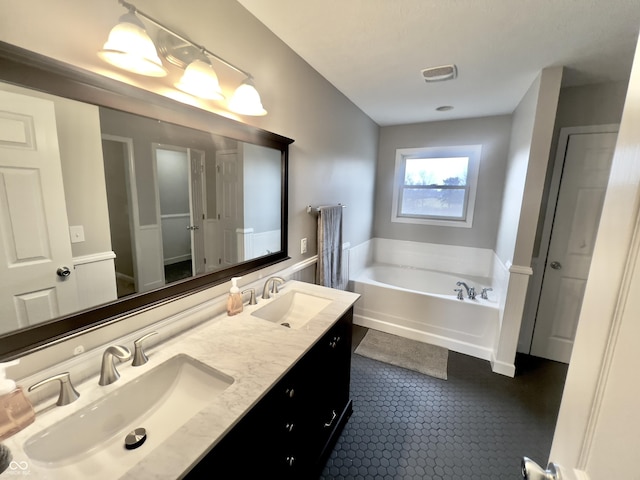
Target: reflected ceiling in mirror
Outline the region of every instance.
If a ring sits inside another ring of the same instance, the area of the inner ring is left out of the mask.
[[[1,284],[0,358],[8,358],[85,329],[108,323],[134,310],[212,286],[287,258],[287,158],[290,139],[248,126],[100,76],[0,43],[0,109],[3,113],[0,141],[0,193],[4,204],[0,212],[0,276],[9,279]]]

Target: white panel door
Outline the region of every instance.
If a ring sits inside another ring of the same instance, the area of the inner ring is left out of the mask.
[[[31,325],[78,310],[76,279],[74,275],[54,109],[52,102],[0,90],[0,333]],[[58,268],[70,268],[70,275],[65,277],[57,275]]]
[[[616,133],[585,133],[570,135],[569,140],[544,276],[530,354],[558,361],[568,363],[570,358],[595,241],[617,135]]]
[[[242,179],[242,170],[240,157],[237,151],[219,151],[216,155],[216,172],[218,199],[217,203],[218,217],[221,233],[223,250],[221,259],[219,263],[224,266],[232,265],[238,263],[237,235],[236,230],[243,226],[243,202]]]

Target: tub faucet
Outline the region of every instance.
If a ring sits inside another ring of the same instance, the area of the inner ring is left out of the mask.
[[[474,300],[476,297],[475,287],[470,287],[464,282],[460,281],[456,283],[457,286],[461,286],[465,288],[467,295],[469,299]]]
[[[265,299],[269,299],[272,294],[278,293],[278,284],[282,285],[286,282],[283,278],[276,276],[267,279],[264,285],[263,289],[262,298]],[[269,286],[271,283],[271,292],[269,292]]]

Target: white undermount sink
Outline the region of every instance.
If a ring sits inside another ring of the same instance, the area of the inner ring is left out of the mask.
[[[299,329],[305,325],[322,310],[333,302],[333,300],[293,290],[274,299],[268,304],[254,311],[251,315],[269,321],[277,323],[282,326],[294,329]]]
[[[105,394],[105,396],[25,440],[24,450],[30,460],[64,474],[66,478],[95,478],[100,475],[98,471],[108,465],[107,474],[113,478],[115,468],[124,472],[136,464],[140,459],[172,434],[210,402],[213,397],[226,389],[234,382],[233,378],[186,355],[180,354],[160,364],[134,380]],[[146,428],[147,440],[137,449],[129,450],[125,449],[125,436],[138,427]]]

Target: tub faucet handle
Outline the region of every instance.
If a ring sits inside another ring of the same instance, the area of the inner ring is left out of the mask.
[[[463,289],[462,288],[458,288],[453,290],[456,292],[457,292],[457,299],[460,300],[464,300],[463,291]]]
[[[492,291],[493,291],[493,289],[489,287],[490,288],[483,288],[481,292],[481,298],[484,299],[488,299],[488,295],[487,292]]]

